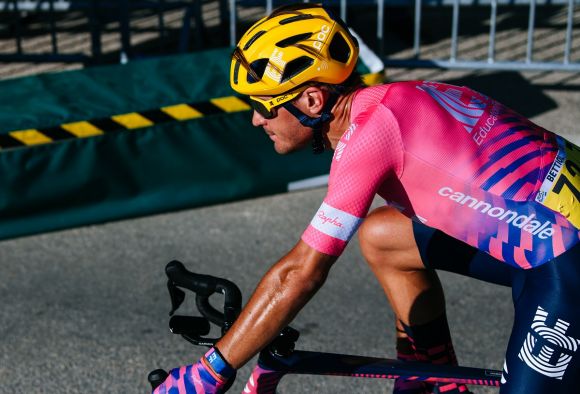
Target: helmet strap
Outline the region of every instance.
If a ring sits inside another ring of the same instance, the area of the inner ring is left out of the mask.
[[[305,114],[290,102],[283,104],[283,107],[296,117],[303,126],[311,128],[313,133],[313,139],[312,146],[314,154],[319,154],[324,152],[325,148],[324,137],[323,139],[322,131],[324,124],[328,123],[332,118],[331,111],[339,96],[339,94],[335,92],[330,92],[330,95],[319,117],[311,117]]]

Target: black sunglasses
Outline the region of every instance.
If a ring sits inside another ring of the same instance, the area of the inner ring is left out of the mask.
[[[304,87],[295,90],[291,92],[273,97],[268,99],[262,99],[256,96],[249,96],[249,100],[250,104],[255,111],[259,114],[266,119],[272,119],[277,116],[277,108],[283,106],[288,103],[297,98],[308,86],[302,86]]]

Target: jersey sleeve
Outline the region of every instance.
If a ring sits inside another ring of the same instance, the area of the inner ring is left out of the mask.
[[[375,195],[388,179],[399,177],[403,166],[403,147],[397,122],[391,111],[380,102],[356,117],[337,145],[333,157],[331,168],[327,195],[302,236],[302,240],[318,251],[330,255],[339,256],[366,216]]]

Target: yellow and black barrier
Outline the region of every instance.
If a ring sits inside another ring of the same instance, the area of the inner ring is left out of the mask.
[[[0,135],[0,150],[44,144],[73,139],[92,137],[108,133],[144,128],[171,121],[185,121],[213,115],[246,111],[251,109],[245,98],[234,96],[225,96],[202,102],[172,105],[146,111],[121,114],[108,117],[62,124],[58,126],[34,129],[16,130]],[[362,76],[367,86],[382,82],[382,73],[369,73]]]
[[[61,126],[13,131],[0,135],[0,150],[51,143],[66,140],[91,137],[109,133],[149,127],[159,124],[174,121],[184,121],[201,118],[212,115],[230,113],[250,110],[250,106],[241,98],[234,96],[226,96],[203,102],[173,105],[151,110],[121,114],[109,117],[61,124]]]

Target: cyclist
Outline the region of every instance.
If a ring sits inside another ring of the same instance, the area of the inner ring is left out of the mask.
[[[580,148],[535,124],[489,97],[464,87],[424,81],[400,82],[364,88],[354,70],[358,54],[357,43],[343,23],[320,6],[306,4],[279,8],[252,26],[243,36],[233,54],[230,81],[234,90],[249,97],[254,109],[252,125],[263,128],[279,154],[285,154],[312,144],[315,152],[334,149],[327,196],[295,247],[268,270],[232,328],[196,365],[176,369],[157,392],[179,387],[179,392],[213,393],[223,391],[235,372],[283,329],[323,284],[330,269],[358,228],[361,251],[386,293],[397,319],[397,354],[400,359],[439,363],[456,363],[445,313],[443,292],[435,271],[441,269],[512,287],[515,318],[506,354],[500,393],[578,393],[577,379],[580,375],[580,285],[580,206]],[[466,386],[450,384],[435,388],[422,383],[396,381],[394,393],[467,392]],[[367,213],[375,194],[385,198],[387,205]]]

